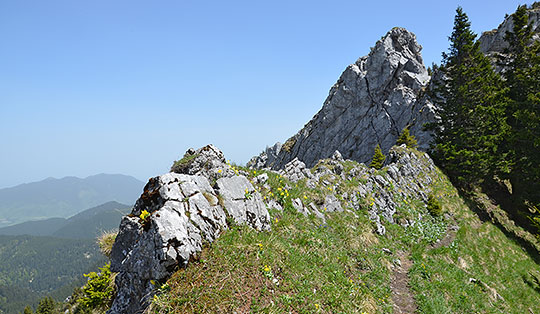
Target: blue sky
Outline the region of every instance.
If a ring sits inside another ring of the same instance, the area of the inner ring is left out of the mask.
[[[441,53],[447,49],[456,7],[461,5],[472,21],[472,28],[477,33],[495,28],[521,3],[533,3],[511,0],[479,1],[237,1],[72,1],[21,1],[0,1],[0,140],[0,188],[51,177],[76,176],[83,177],[99,173],[119,173],[132,175],[143,181],[167,171],[173,160],[180,158],[189,147],[197,148],[208,143],[216,144],[233,162],[242,163],[277,141],[284,141],[298,131],[320,108],[330,89],[346,66],[367,53],[377,40],[394,26],[404,27],[415,33],[423,49],[424,63],[439,62]]]

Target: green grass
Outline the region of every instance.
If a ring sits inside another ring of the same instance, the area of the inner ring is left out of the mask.
[[[426,212],[423,201],[401,200],[402,211],[414,216],[423,211],[425,218],[414,227],[406,228],[396,225],[386,225],[389,230],[387,236],[381,237],[374,234],[374,227],[367,217],[367,206],[341,213],[326,213],[326,223],[312,216],[306,217],[292,209],[291,199],[299,198],[306,204],[313,202],[321,206],[326,195],[331,193],[352,192],[356,182],[343,180],[338,176],[325,176],[321,181],[326,180],[332,184],[328,186],[319,185],[314,189],[307,189],[305,179],[294,184],[274,173],[268,172],[269,179],[267,187],[256,187],[263,197],[275,199],[284,207],[284,211],[271,210],[272,232],[257,232],[245,226],[236,226],[226,231],[187,268],[177,271],[155,298],[150,312],[163,313],[218,313],[223,312],[288,313],[393,313],[390,284],[393,265],[398,257],[393,253],[384,253],[383,248],[395,252],[408,249],[412,244],[433,242],[444,235],[446,224],[442,218],[433,218]],[[344,165],[346,169],[355,166],[348,161]],[[261,172],[249,171],[250,178]],[[238,167],[241,172],[248,170]],[[367,205],[368,200],[361,201]]]
[[[196,313],[244,311],[270,313],[294,312],[301,313],[363,313],[386,312],[390,307],[388,283],[390,274],[387,266],[390,262],[382,252],[378,239],[372,232],[370,223],[364,218],[358,219],[351,213],[327,215],[327,225],[315,217],[305,217],[289,210],[272,212],[273,232],[257,232],[247,227],[237,226],[225,232],[211,247],[204,250],[198,261],[186,269],[178,271],[168,282],[170,290],[157,296],[154,303],[154,311],[161,313]]]
[[[346,208],[344,213],[325,213],[326,223],[317,218],[296,213],[292,206],[292,199],[299,198],[306,204],[313,202],[320,206],[328,194],[354,193],[354,187],[366,178],[358,178],[347,181],[335,175],[326,175],[315,189],[307,189],[305,179],[293,184],[275,173],[269,173],[268,185],[256,187],[265,199],[274,198],[284,207],[283,211],[271,210],[272,232],[258,232],[244,226],[234,226],[203,251],[187,268],[177,271],[159,290],[149,311],[155,313],[289,313],[394,313],[390,280],[400,252],[409,252],[414,264],[409,273],[411,290],[421,313],[539,313],[540,287],[540,268],[521,248],[490,222],[482,222],[461,197],[441,171],[437,170],[430,187],[424,192],[434,196],[442,206],[442,216],[433,216],[429,214],[425,203],[419,199],[396,199],[399,209],[394,217],[399,224],[385,224],[387,232],[384,236],[376,235],[367,215],[367,209],[371,201],[370,196],[360,201],[360,209]],[[439,248],[433,246],[446,235],[447,227],[458,224],[459,228],[454,240]],[[248,173],[251,179],[262,172],[236,167],[241,172]],[[343,164],[345,172],[358,165],[348,161]],[[415,220],[414,226],[403,227],[399,223]],[[376,174],[386,175],[384,168]],[[321,161],[317,166],[330,166]],[[326,186],[321,183],[325,180],[331,184]]]
[[[488,220],[483,222],[467,205],[450,183],[441,173],[440,178],[434,186],[434,191],[447,212],[452,213],[459,229],[454,240],[448,246],[435,249],[421,244],[413,246],[412,257],[414,264],[409,273],[410,281],[420,313],[540,313],[540,266],[526,253],[524,249]],[[495,295],[500,294],[502,299]]]
[[[475,215],[462,220],[455,240],[447,247],[429,250],[416,248],[413,253],[414,265],[410,272],[411,284],[417,296],[417,301],[422,313],[529,313],[529,308],[538,314],[540,295],[540,287],[536,278],[540,278],[540,268],[524,251],[522,247],[507,238],[505,234],[490,222],[481,222]],[[480,280],[483,284],[471,282],[470,278]],[[503,299],[495,297],[495,290]]]

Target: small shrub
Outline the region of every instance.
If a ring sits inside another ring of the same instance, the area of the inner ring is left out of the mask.
[[[88,278],[87,284],[83,288],[84,296],[78,300],[79,304],[82,308],[90,309],[103,308],[107,307],[110,303],[114,294],[114,281],[110,269],[110,263],[101,268],[99,273],[93,272],[83,275]]]
[[[442,207],[438,199],[432,194],[431,193],[428,197],[427,207],[428,211],[432,216],[436,217],[440,217],[442,214]]]
[[[371,164],[370,162],[370,167],[377,169],[381,169],[383,165],[386,158],[381,149],[378,143],[374,150],[374,154]]]
[[[404,144],[409,148],[415,148],[417,145],[417,141],[415,137],[411,135],[409,130],[408,127],[407,127],[402,130],[402,132],[396,141],[396,145],[400,145]]]

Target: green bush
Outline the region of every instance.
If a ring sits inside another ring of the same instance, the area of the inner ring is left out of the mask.
[[[415,137],[411,135],[409,130],[406,126],[402,131],[396,142],[396,145],[400,145],[404,144],[409,148],[415,148],[417,145],[417,141]]]
[[[381,149],[378,143],[377,146],[375,148],[374,154],[371,164],[370,162],[370,167],[377,169],[381,169],[383,165],[386,158]]]
[[[108,306],[112,300],[114,293],[114,286],[110,269],[110,263],[101,268],[99,273],[93,272],[83,275],[88,278],[87,284],[83,288],[83,292],[84,296],[80,298],[78,302],[82,308],[91,309],[99,308]]]
[[[431,193],[428,197],[427,207],[428,211],[432,216],[436,217],[440,217],[442,214],[442,207],[438,199],[432,194]]]
[[[173,172],[180,173],[184,173],[190,164],[195,158],[199,156],[199,154],[188,154],[186,153],[183,158],[177,161],[175,161],[170,171]]]

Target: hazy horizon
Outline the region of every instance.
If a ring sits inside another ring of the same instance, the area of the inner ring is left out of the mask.
[[[4,2],[0,4],[0,34],[4,40],[0,58],[0,124],[3,152],[0,156],[0,189],[51,177],[60,178],[67,176],[85,177],[101,173],[116,173],[133,176],[141,181],[168,171],[173,161],[180,158],[189,147],[197,148],[212,143],[223,151],[227,158],[242,165],[266,147],[294,135],[320,109],[332,86],[346,67],[368,53],[378,39],[395,26],[404,27],[416,34],[426,66],[440,61],[440,53],[447,50],[456,6],[461,5],[470,18],[473,30],[479,34],[497,27],[520,4],[534,1],[408,1],[384,1],[365,3],[355,1],[323,2],[308,1],[259,3],[245,1],[204,3],[178,2],[110,1],[75,2],[69,1],[46,1]]]

